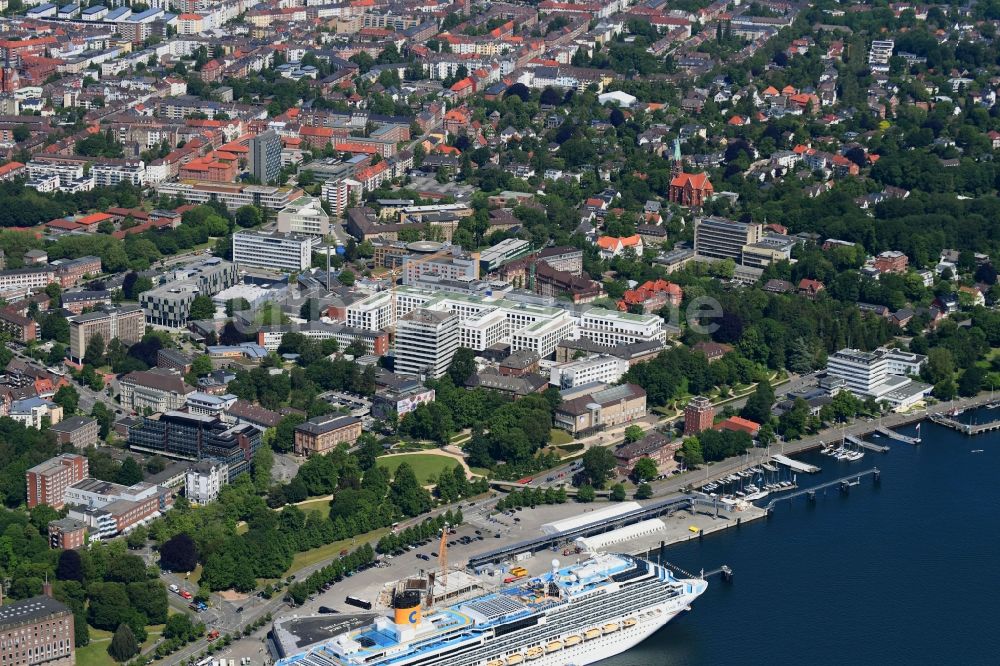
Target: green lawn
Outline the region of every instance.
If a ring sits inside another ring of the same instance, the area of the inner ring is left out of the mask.
[[[556,446],[568,444],[574,441],[572,435],[563,429],[555,428],[550,429],[550,438],[551,436],[550,444]]]
[[[76,649],[76,664],[80,666],[113,666],[117,663],[108,655],[107,650],[113,635],[112,632],[97,629],[90,627],[90,634],[91,639],[89,645]],[[165,625],[152,625],[147,628],[147,639],[140,648],[145,649],[149,647],[159,638]]]
[[[353,539],[347,539],[296,554],[290,567],[285,573],[285,577],[305,567],[337,556],[343,549],[352,550],[364,543],[370,541],[375,542],[389,531],[389,528],[383,528],[366,534],[357,536]]]
[[[330,509],[330,500],[326,499],[321,499],[304,502],[295,506],[303,512],[307,512],[311,511],[320,513],[321,517],[325,518],[328,517]]]
[[[382,456],[378,458],[378,465],[387,468],[394,474],[400,463],[406,461],[413,469],[420,484],[428,484],[431,477],[438,477],[443,470],[452,470],[457,463],[454,458],[447,456],[427,453],[429,454],[397,455]]]

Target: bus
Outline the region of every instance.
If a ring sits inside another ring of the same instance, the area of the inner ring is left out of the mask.
[[[348,596],[344,598],[346,604],[367,610],[372,610],[372,603],[368,601],[359,598]]]

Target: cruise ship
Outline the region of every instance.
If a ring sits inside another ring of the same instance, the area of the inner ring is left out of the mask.
[[[555,559],[549,572],[477,597],[429,609],[424,608],[419,590],[396,591],[392,599],[393,617],[380,616],[364,626],[353,628],[301,653],[278,660],[276,666],[504,666],[581,666],[598,662],[634,647],[683,611],[708,588],[704,579],[677,579],[667,568],[644,559],[618,554],[598,554],[585,561],[561,568]]]

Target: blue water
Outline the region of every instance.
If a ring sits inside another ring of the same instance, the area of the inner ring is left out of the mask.
[[[1000,432],[969,438],[927,422],[922,425],[923,444],[915,446],[880,439],[872,440],[893,447],[889,454],[867,452],[863,460],[849,464],[815,453],[800,457],[823,468],[820,474],[799,476],[802,487],[876,466],[883,470],[879,485],[866,478],[846,496],[830,488],[811,505],[804,497],[780,504],[770,518],[667,549],[663,558],[692,572],[728,564],[736,574],[731,586],[716,577],[694,607],[634,649],[604,662],[601,666],[713,666],[889,664],[1000,664],[1000,567]],[[978,415],[981,422],[1000,417],[1000,409]]]

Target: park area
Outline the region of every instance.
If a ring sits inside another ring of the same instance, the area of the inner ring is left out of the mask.
[[[382,456],[377,459],[377,464],[388,469],[394,475],[396,470],[402,462],[408,463],[413,470],[419,482],[423,485],[429,485],[431,479],[437,479],[442,471],[453,469],[459,462],[457,458],[441,453],[415,453],[413,454],[401,454]]]

